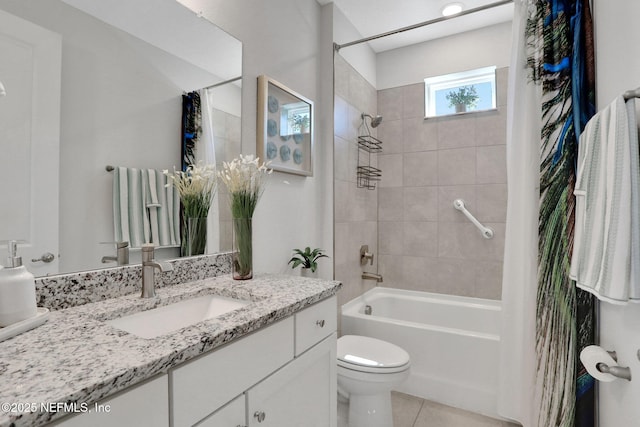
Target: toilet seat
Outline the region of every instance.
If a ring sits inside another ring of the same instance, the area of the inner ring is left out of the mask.
[[[339,338],[337,344],[337,362],[338,366],[351,370],[362,372],[381,374],[388,374],[405,371],[409,368],[410,360],[409,354],[403,349],[393,344],[370,337],[350,335],[346,335]]]

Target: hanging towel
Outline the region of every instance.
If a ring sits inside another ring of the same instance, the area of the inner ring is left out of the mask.
[[[174,246],[179,245],[180,241],[179,234],[179,224],[177,234],[174,225],[179,222],[174,220],[178,217],[175,212],[174,207],[179,204],[179,197],[171,185],[167,187],[167,177],[160,171],[153,169],[148,169],[143,171],[143,176],[147,176],[145,184],[148,188],[146,208],[148,212],[151,228],[151,242],[159,246]]]
[[[153,169],[144,169],[117,167],[114,171],[113,194],[114,224],[114,236],[116,241],[129,241],[132,248],[140,247],[145,243],[153,243],[159,246],[176,246],[180,245],[179,230],[179,196],[171,186],[166,187],[167,179],[161,172]]]
[[[570,275],[578,287],[591,293],[601,300],[616,304],[624,304],[628,301],[640,302],[640,283],[638,283],[640,262],[638,246],[640,242],[638,186],[640,178],[638,155],[638,138],[634,98],[626,102],[620,95],[614,102],[595,115],[587,124],[580,138],[577,163],[577,176],[574,194],[576,198],[574,244]]]
[[[142,184],[140,169],[132,168],[118,167],[114,169],[113,194],[114,222],[115,241],[128,241],[131,247],[140,247],[143,243],[147,243],[150,236],[149,221],[144,211],[144,207],[146,202],[146,189]]]

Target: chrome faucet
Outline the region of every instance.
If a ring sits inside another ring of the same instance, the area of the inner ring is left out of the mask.
[[[118,266],[129,264],[129,242],[116,242],[117,254],[116,256],[103,256],[101,260],[103,264],[104,263],[116,261]]]
[[[372,265],[373,265],[374,258],[374,254],[372,253],[368,253],[369,249],[368,245],[362,245],[360,249],[360,255],[361,265],[365,265],[369,261],[371,266]]]
[[[155,282],[154,278],[156,268],[161,272],[172,271],[174,266],[167,262],[162,262],[154,260],[154,253],[155,245],[151,244],[143,244],[141,250],[142,248],[142,289],[141,298],[150,298],[155,297]]]
[[[383,281],[383,276],[375,273],[367,272],[363,272],[361,278],[367,280],[376,280],[377,283],[382,283]]]

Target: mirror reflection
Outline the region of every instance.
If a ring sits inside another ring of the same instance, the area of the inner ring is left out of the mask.
[[[182,94],[196,90],[206,102],[210,137],[206,143],[212,146],[216,165],[236,157],[240,150],[241,70],[241,43],[173,0],[111,1],[107,3],[84,0],[0,0],[0,79],[7,92],[0,100],[0,167],[10,179],[0,190],[0,242],[13,239],[20,241],[19,250],[27,266],[36,276],[114,266],[118,260],[114,233],[113,172],[107,171],[106,166],[161,170],[181,167]],[[210,239],[207,245],[208,254],[230,248],[229,220],[225,194],[219,194],[210,213]],[[172,258],[179,255],[179,246],[156,250],[157,258]],[[130,263],[140,262],[140,250],[130,249]],[[35,261],[48,251],[56,256],[52,262]]]

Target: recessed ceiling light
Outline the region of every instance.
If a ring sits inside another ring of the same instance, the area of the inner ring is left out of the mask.
[[[460,13],[463,9],[463,5],[460,3],[451,3],[449,4],[444,6],[442,10],[442,15],[446,17],[447,16],[451,16]]]

